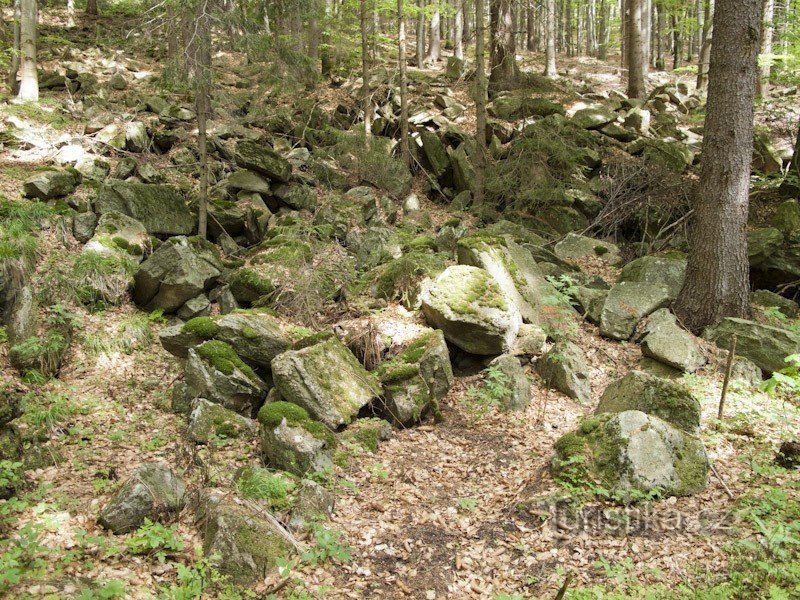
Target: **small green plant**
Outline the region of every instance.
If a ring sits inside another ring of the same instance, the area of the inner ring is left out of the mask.
[[[779,392],[783,392],[794,395],[800,388],[800,354],[794,354],[785,358],[785,361],[789,366],[779,371],[773,373],[772,377],[766,380],[762,384],[762,389],[769,394],[774,394]]]
[[[466,497],[457,499],[457,507],[459,511],[464,512],[473,512],[477,507],[477,500],[473,498]]]
[[[491,366],[486,369],[483,385],[467,388],[463,403],[473,425],[485,417],[494,409],[500,406],[503,399],[508,396],[511,390],[511,382],[508,376],[495,366]]]
[[[211,589],[221,586],[226,579],[214,566],[220,557],[217,553],[207,557],[202,556],[202,552],[198,549],[196,559],[192,565],[176,564],[177,582],[161,589],[158,596],[159,600],[192,600],[202,598]]]
[[[110,580],[97,589],[89,589],[82,591],[77,600],[112,600],[125,597],[126,591],[125,583],[119,580]]]
[[[20,462],[8,460],[0,460],[0,489],[7,488],[14,488],[18,486],[22,483],[22,467],[24,465]]]
[[[274,473],[262,468],[247,468],[237,480],[237,488],[244,498],[268,501],[270,506],[273,510],[280,510],[289,506],[289,494],[295,487],[294,483],[282,474]]]
[[[185,544],[176,534],[176,526],[174,525],[168,527],[146,518],[143,525],[132,534],[126,541],[126,546],[132,555],[145,555],[154,557],[161,563],[165,562],[168,555],[183,550]]]
[[[352,552],[350,546],[341,541],[341,533],[334,530],[328,529],[318,523],[312,525],[312,531],[315,543],[313,547],[302,555],[303,560],[313,565],[317,565],[332,560],[344,564],[349,562],[352,558]]]

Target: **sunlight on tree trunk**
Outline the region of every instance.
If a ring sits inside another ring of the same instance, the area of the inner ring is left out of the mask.
[[[546,5],[546,61],[545,76],[552,79],[557,78],[556,61],[556,5],[555,0],[547,0]]]
[[[627,37],[627,44],[628,86],[627,91],[629,98],[645,99],[646,95],[646,84],[645,80],[646,66],[644,28],[644,21],[646,17],[644,8],[645,0],[628,0],[629,11],[626,29]]]
[[[8,85],[12,95],[16,95],[18,91],[18,82],[17,78],[19,73],[21,50],[21,0],[14,0],[13,11],[13,32],[12,53],[9,66]]]
[[[368,38],[367,13],[366,0],[360,0],[360,17],[361,39],[362,84],[362,106],[364,113],[364,131],[365,143],[369,148],[371,135],[372,117],[372,112],[369,77],[370,75],[368,50],[369,50]]]
[[[39,97],[37,66],[37,0],[21,0],[20,38],[21,58],[21,80],[17,97],[21,101],[38,101]]]
[[[476,60],[476,83],[475,87],[476,123],[476,146],[474,166],[475,170],[475,189],[473,190],[474,202],[476,206],[480,206],[484,203],[485,187],[486,152],[486,116],[487,86],[485,70],[485,51],[484,0],[475,0]]]
[[[759,75],[757,89],[757,97],[761,98],[768,97],[772,62],[772,56],[773,36],[774,0],[763,0],[763,14],[761,30],[760,63]]]
[[[401,140],[400,138],[401,154],[402,160],[406,165],[410,165],[409,146],[407,87],[406,43],[406,33],[404,9],[404,0],[397,0],[398,28],[398,65],[400,77],[400,99],[401,103],[400,122]]]

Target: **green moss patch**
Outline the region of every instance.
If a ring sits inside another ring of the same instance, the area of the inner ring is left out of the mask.
[[[236,369],[252,380],[258,379],[251,367],[244,363],[232,347],[227,343],[216,340],[212,340],[204,343],[197,347],[196,351],[199,357],[210,364],[218,371],[229,376],[233,374]]]

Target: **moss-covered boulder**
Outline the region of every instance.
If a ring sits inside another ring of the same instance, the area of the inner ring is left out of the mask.
[[[552,330],[564,327],[577,318],[575,312],[546,278],[532,257],[531,253],[511,239],[511,236],[498,236],[482,232],[461,238],[457,245],[458,263],[479,267],[485,270],[497,284],[503,293],[513,304],[526,322],[546,327]]]
[[[696,432],[700,426],[701,408],[699,401],[683,383],[650,375],[640,371],[632,371],[625,376],[609,384],[602,395],[595,413],[616,413],[633,410],[640,411],[657,417],[685,431]]]
[[[489,364],[489,369],[500,375],[499,380],[501,384],[496,397],[502,410],[511,411],[524,411],[530,403],[531,397],[531,383],[523,368],[519,358],[510,354],[504,354],[492,360]]]
[[[391,260],[367,272],[353,288],[356,293],[363,291],[371,297],[382,298],[391,301],[400,301],[408,310],[419,309],[422,284],[425,279],[436,277],[446,268],[448,257],[441,253],[432,253],[420,250],[412,250],[399,258]]]
[[[771,225],[788,238],[792,238],[800,235],[800,202],[797,200],[786,200],[778,206],[770,220]]]
[[[204,240],[179,236],[170,239],[162,244],[153,254],[140,265],[134,276],[134,301],[148,310],[162,309],[166,313],[174,312],[187,301],[212,288],[224,270],[218,248]]]
[[[582,403],[588,402],[591,398],[591,391],[589,383],[589,372],[587,358],[580,347],[570,342],[559,342],[536,362],[536,370],[549,387],[557,390]]]
[[[101,511],[98,520],[101,526],[117,534],[128,533],[140,527],[146,518],[155,522],[167,517],[176,515],[183,507],[187,488],[182,478],[163,463],[149,463],[140,467],[123,484]]]
[[[734,335],[737,339],[736,354],[750,360],[765,372],[769,374],[787,367],[784,359],[788,356],[800,353],[800,333],[739,318],[725,318],[717,325],[706,329],[703,334],[704,338],[709,340],[725,350],[730,348]]]
[[[262,581],[278,568],[280,559],[286,560],[292,556],[294,548],[276,522],[266,517],[261,509],[252,505],[236,503],[226,493],[211,491],[202,493],[197,512],[197,522],[203,541],[203,551],[206,556],[214,556],[217,570],[238,585],[246,585]]]
[[[79,176],[77,172],[71,169],[64,170],[52,170],[42,171],[37,173],[25,181],[23,185],[23,195],[28,198],[43,200],[48,200],[66,196],[72,193],[79,183]]]
[[[624,502],[636,498],[635,493],[683,496],[697,493],[706,488],[709,468],[708,458],[701,441],[655,416],[634,410],[602,415],[584,420],[576,431],[567,434],[557,441],[551,467],[554,477],[567,479],[573,485],[582,479],[600,484],[614,497]]]
[[[510,348],[519,330],[522,320],[518,309],[486,270],[466,265],[456,265],[447,268],[422,291],[422,309],[427,321],[432,327],[442,330],[446,339],[467,352],[486,355],[501,354]]]
[[[687,262],[686,257],[667,255],[649,255],[634,260],[624,266],[620,273],[618,282],[627,282],[646,283],[654,285],[663,286],[667,288],[671,299],[677,298],[684,281]]]
[[[435,179],[445,186],[451,185],[452,179],[452,168],[448,154],[445,146],[437,134],[428,130],[423,130],[420,134],[420,138],[422,145],[422,149],[430,167],[431,173]]]
[[[382,411],[388,420],[398,426],[410,426],[419,422],[428,411],[438,412],[438,403],[447,393],[454,383],[453,374],[448,351],[443,333],[437,330],[425,333],[414,340],[396,356],[380,365],[375,372],[383,384]]]
[[[511,121],[531,117],[545,117],[554,114],[564,115],[566,111],[562,104],[543,98],[530,96],[527,90],[523,93],[510,93],[497,96],[487,107],[488,113],[496,118]]]
[[[555,254],[562,260],[573,262],[584,259],[592,259],[599,260],[606,264],[615,266],[620,264],[621,260],[620,252],[616,244],[573,233],[569,233],[560,241],[555,245],[554,250]]]
[[[228,277],[228,281],[230,290],[236,301],[248,305],[274,292],[276,288],[272,275],[270,266],[265,264],[250,264],[237,269]]]
[[[346,240],[348,250],[355,255],[357,269],[362,270],[371,269],[403,255],[399,237],[396,230],[390,227],[371,227],[362,232],[351,231]]]
[[[670,302],[670,290],[662,285],[627,281],[618,283],[612,287],[607,296],[601,313],[600,326],[600,331],[603,336],[617,340],[630,340],[639,321],[660,308],[666,308]]]
[[[94,230],[94,234],[84,247],[83,252],[90,252],[107,257],[117,257],[137,262],[141,262],[150,245],[150,237],[142,223],[122,213],[110,211],[101,216]]]
[[[576,111],[573,115],[571,120],[574,125],[583,129],[599,129],[611,123],[617,122],[617,114],[604,107],[587,107]]]
[[[102,215],[111,211],[122,213],[135,219],[143,224],[148,233],[159,235],[188,235],[194,232],[197,222],[194,212],[175,189],[167,185],[159,185],[128,182],[113,182],[101,186],[94,201],[95,212]]]
[[[297,490],[297,498],[292,510],[289,526],[293,531],[302,530],[310,524],[330,519],[334,512],[335,500],[334,494],[321,485],[309,479],[302,479]]]
[[[268,195],[270,194],[270,182],[259,174],[253,171],[246,169],[240,169],[231,174],[225,181],[227,188],[235,192],[242,191]]]
[[[308,472],[325,472],[333,467],[332,454],[337,445],[335,436],[327,427],[318,421],[312,420],[305,409],[293,403],[280,400],[266,403],[258,413],[258,419],[262,427],[262,450],[269,465],[301,476]]]
[[[690,148],[681,142],[649,138],[640,138],[628,144],[628,151],[634,155],[640,155],[646,163],[654,164],[677,173],[681,173],[694,162],[694,154]]]
[[[10,381],[0,380],[0,427],[4,426],[23,414],[21,408],[22,403],[23,389]]]
[[[218,340],[211,340],[189,350],[185,374],[185,381],[192,397],[203,398],[221,405],[244,416],[251,417],[261,404],[267,393],[267,387],[264,381],[242,360],[231,346]]]
[[[758,290],[751,293],[751,305],[765,309],[776,309],[782,314],[788,318],[792,319],[797,318],[800,314],[800,307],[797,302],[768,290]]]
[[[239,167],[250,170],[265,176],[271,180],[284,183],[288,182],[291,176],[292,170],[291,164],[268,145],[250,141],[240,141],[236,144],[235,157],[236,163]]]
[[[287,351],[272,360],[271,365],[274,383],[283,398],[304,408],[314,418],[334,430],[350,422],[361,409],[381,394],[381,388],[376,376],[366,371],[347,347],[333,336],[300,349]]]
[[[389,440],[393,432],[391,424],[386,420],[378,418],[360,418],[352,423],[344,430],[337,434],[338,444],[339,449],[345,448],[352,453],[376,453],[381,442]]]
[[[641,346],[643,355],[651,358],[676,369],[691,373],[703,366],[707,361],[697,341],[693,335],[678,325],[676,317],[667,309],[659,309],[651,315],[642,333]]]
[[[472,162],[467,154],[463,144],[454,150],[450,150],[449,154],[453,172],[454,187],[457,193],[468,191],[473,192],[475,185],[475,172]]]
[[[771,227],[766,228],[759,228],[748,231],[747,236],[748,258],[751,267],[758,267],[766,261],[783,245],[785,238],[779,229]]]
[[[254,309],[249,311],[238,310],[218,318],[214,319],[214,339],[219,339],[229,344],[236,349],[238,354],[247,361],[258,366],[269,368],[272,360],[280,354],[288,350],[293,340],[301,335],[302,330],[287,323],[263,310]],[[191,321],[184,326],[191,329]]]
[[[204,444],[218,438],[227,439],[237,438],[255,435],[258,429],[257,422],[230,410],[217,403],[213,403],[203,398],[198,398],[193,403],[188,422],[187,435],[189,439],[199,444]]]

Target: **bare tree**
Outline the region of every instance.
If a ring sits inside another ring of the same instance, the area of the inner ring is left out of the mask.
[[[67,0],[67,27],[70,28],[75,27],[75,5],[74,0]]]
[[[13,11],[13,45],[11,58],[9,67],[8,82],[8,86],[13,96],[18,92],[18,84],[17,77],[19,72],[21,49],[21,0],[14,0]]]
[[[456,5],[455,8],[454,35],[454,56],[458,59],[463,60],[464,56],[464,46],[463,42],[464,32],[464,9],[463,0],[455,0]]]
[[[370,75],[368,50],[369,50],[368,38],[367,15],[367,11],[366,0],[360,0],[360,17],[362,72],[362,98],[364,114],[365,142],[369,147],[370,143],[372,120],[372,109],[371,102],[370,83],[369,79]]]
[[[545,76],[552,79],[557,78],[556,61],[556,5],[555,0],[546,0],[546,24],[545,28],[546,32],[546,61]]]
[[[696,332],[726,317],[748,317],[750,313],[749,292],[749,270],[746,235],[749,187],[753,142],[753,119],[762,0],[717,0],[714,17],[714,42],[711,52],[708,97],[700,179],[694,203],[689,260],[684,284],[674,307],[676,313],[688,328]]]
[[[714,0],[705,0],[704,11],[703,38],[698,60],[698,66],[697,89],[702,91],[706,89],[708,80],[708,75],[711,51],[713,24]]]
[[[416,63],[418,68],[422,68],[424,64],[425,44],[425,15],[424,10],[425,4],[425,0],[418,0],[418,11],[416,25]]]
[[[97,16],[99,15],[98,6],[97,0],[87,0],[86,15]]]
[[[37,68],[37,0],[21,0],[20,31],[21,79],[17,99],[25,101],[39,101],[39,92]]]

